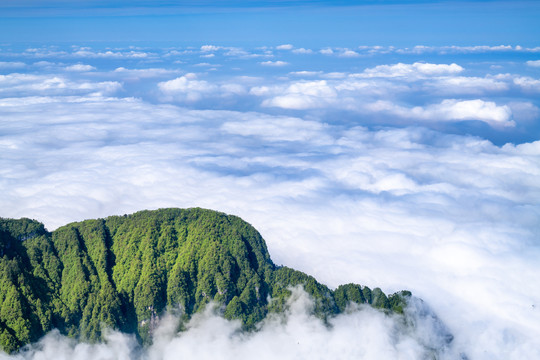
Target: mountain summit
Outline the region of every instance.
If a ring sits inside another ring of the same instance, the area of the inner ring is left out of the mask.
[[[404,291],[387,297],[380,289],[371,289],[354,284],[342,285],[333,291],[310,276],[287,267],[273,264],[262,236],[249,224],[237,217],[209,210],[194,209],[161,209],[68,224],[49,233],[42,223],[27,219],[0,219],[0,346],[7,352],[15,351],[24,345],[35,341],[54,328],[66,335],[87,341],[100,341],[104,328],[111,328],[134,334],[144,343],[148,343],[161,315],[166,311],[180,313],[185,320],[211,302],[219,304],[225,319],[240,319],[245,329],[250,330],[269,313],[283,311],[291,292],[291,287],[299,285],[316,301],[314,311],[322,320],[344,311],[350,302],[365,303],[388,312],[402,313],[411,292]]]

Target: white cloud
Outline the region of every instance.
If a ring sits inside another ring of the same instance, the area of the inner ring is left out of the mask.
[[[300,77],[305,76],[312,77],[321,75],[324,72],[320,71],[307,71],[303,70],[305,71],[300,71],[290,72],[289,74],[294,76],[298,76]]]
[[[189,73],[185,75],[172,80],[158,83],[158,88],[166,95],[178,97],[179,95],[182,100],[190,102],[200,100],[204,94],[215,92],[217,90],[217,86],[206,81],[202,80],[197,80],[197,75],[193,73]]]
[[[95,67],[90,65],[84,64],[75,64],[66,67],[65,70],[69,71],[82,72],[92,71],[96,69]]]
[[[240,59],[244,59],[267,58],[271,58],[274,56],[271,50],[264,50],[261,52],[252,52],[239,48],[231,47],[225,49],[227,49],[227,51],[223,54],[226,56],[235,57]]]
[[[53,48],[41,47],[43,48],[29,48],[24,50],[22,54],[23,56],[27,57],[42,58],[47,57],[54,58],[58,58],[67,56],[69,54],[65,51],[60,51],[56,50]]]
[[[439,104],[428,106],[425,113],[424,118],[431,118],[436,119],[440,117],[447,120],[468,120],[470,119],[484,121],[493,125],[513,126],[512,115],[510,108],[506,105],[500,106],[493,102],[488,102],[481,100],[465,100],[461,101],[451,99],[453,100],[445,100]]]
[[[81,58],[98,58],[133,59],[144,59],[149,58],[154,56],[154,54],[146,52],[140,51],[128,50],[130,51],[113,51],[109,50],[105,51],[96,51],[89,49],[84,48],[73,52],[69,56]]]
[[[264,107],[273,107],[298,110],[321,109],[344,109],[367,115],[378,113],[411,120],[415,122],[422,122],[427,125],[450,121],[476,120],[485,122],[494,127],[515,127],[511,108],[507,105],[498,105],[494,102],[480,99],[443,99],[438,103],[414,106],[381,99],[412,92],[411,88],[403,83],[421,76],[416,87],[418,91],[441,95],[483,95],[490,92],[501,92],[509,90],[509,81],[505,79],[455,76],[430,76],[423,80],[425,74],[439,74],[460,72],[462,68],[456,65],[441,65],[416,63],[411,65],[401,64],[390,66],[383,65],[361,74],[352,74],[347,77],[343,74],[319,74],[329,80],[307,81],[292,81],[287,84],[271,86],[257,86],[250,89],[250,94],[264,98],[260,104]],[[294,72],[290,75],[301,76],[312,76],[319,73],[301,72]],[[374,77],[382,77],[383,79],[370,80]],[[528,81],[528,86],[533,86],[534,82]],[[391,123],[396,122],[388,118]]]
[[[175,79],[158,83],[158,88],[164,96],[164,101],[169,101],[196,102],[208,98],[224,98],[236,96],[241,96],[247,94],[247,91],[244,85],[235,83],[214,84],[204,80],[198,80],[197,74],[189,73]]]
[[[519,77],[514,77],[513,80],[514,84],[520,87],[525,90],[530,91],[540,91],[540,80],[529,77],[521,76],[517,76]]]
[[[293,53],[298,54],[311,54],[314,52],[311,49],[299,48],[292,50]]]
[[[348,57],[346,58],[357,57],[361,55],[356,52],[352,50],[346,49],[338,54],[340,55],[338,56],[343,57]]]
[[[133,69],[126,68],[122,67],[119,67],[114,70],[114,75],[118,76],[124,79],[133,79],[150,78],[170,76],[172,74],[176,74],[182,71],[178,70],[172,70],[160,68]]]
[[[262,138],[267,141],[300,141],[331,142],[329,137],[323,135],[325,126],[319,122],[302,120],[303,119],[288,117],[282,117],[262,116],[258,114],[247,114],[242,121],[230,121],[226,122],[222,125],[221,129],[228,133],[246,136],[253,136]]]
[[[267,86],[255,86],[250,89],[250,94],[257,96],[263,96],[271,94],[275,91],[274,90]]]
[[[130,69],[148,61],[174,62],[179,59],[135,49],[102,51],[78,48],[72,51],[103,53],[103,66],[116,71],[67,72],[61,59],[77,55],[52,48],[35,49],[20,55],[24,59],[46,56],[47,63],[21,68],[35,73],[2,75],[0,79],[0,190],[0,217],[31,217],[45,222],[49,230],[72,221],[132,212],[146,208],[201,206],[239,215],[260,230],[275,262],[303,270],[331,286],[352,281],[391,292],[408,288],[432,306],[455,336],[455,348],[462,349],[469,359],[536,359],[540,353],[540,311],[538,227],[540,220],[540,143],[537,138],[539,110],[535,87],[537,80],[520,67],[495,59],[484,65],[461,49],[466,71],[438,48],[414,50],[436,52],[443,63],[390,63],[404,59],[391,47],[356,48],[372,65],[364,72],[336,57],[324,57],[325,63],[276,70],[284,77],[273,77],[250,56],[231,58],[219,73],[180,74],[160,68]],[[374,358],[399,356],[415,358],[414,341],[407,337],[408,348],[395,339],[377,348]],[[462,135],[476,124],[452,124],[464,120],[484,121],[494,128],[482,137]],[[309,344],[322,354],[334,344],[333,335],[328,334]],[[199,47],[177,55],[189,65],[199,60]],[[358,326],[379,326],[381,321],[358,317]],[[81,354],[98,354],[86,345],[72,345]],[[161,102],[188,102],[193,111]],[[501,147],[490,143],[491,133],[498,142],[515,141]],[[475,51],[534,51],[515,47],[511,50],[479,49]],[[356,334],[344,326],[340,338]],[[351,345],[337,346],[335,353],[343,354]],[[491,75],[490,65],[497,65],[498,75]],[[149,55],[128,58],[132,51]],[[61,345],[48,347],[56,356]],[[336,56],[344,49],[333,48]],[[361,346],[355,337],[349,342]]]
[[[247,94],[247,91],[244,85],[233,83],[227,83],[225,84],[220,85],[220,88],[222,95],[226,96],[235,95],[243,95]]]
[[[231,48],[227,48],[227,51],[223,54],[226,56],[246,57],[251,57],[249,56],[254,55],[243,49],[242,48],[230,47]]]
[[[410,108],[397,105],[391,102],[382,100],[366,105],[367,110],[378,112],[387,112],[402,117],[430,121],[449,121],[472,120],[477,120],[485,122],[493,126],[514,126],[511,109],[507,105],[499,106],[493,102],[487,102],[479,99],[473,100],[463,100],[447,99],[438,104],[434,104],[423,107],[418,106]]]
[[[488,92],[502,92],[508,90],[510,86],[508,82],[499,80],[492,78],[468,77],[462,76],[442,76],[428,81],[425,85],[434,91],[440,94],[470,94],[479,95]]]
[[[55,66],[56,64],[54,62],[44,61],[40,61],[33,63],[33,67],[34,66],[45,68],[50,68]]]
[[[454,63],[450,64],[451,65],[443,64],[419,63],[415,63],[411,65],[414,69],[420,73],[431,76],[445,74],[456,74],[462,72],[464,69],[460,66]]]
[[[373,68],[366,69],[362,74],[358,74],[358,76],[373,77],[399,77],[422,76],[435,76],[456,74],[462,72],[464,69],[460,66],[454,63],[450,64],[443,64],[421,63],[417,62],[412,64],[408,64],[400,63],[392,65],[379,65]]]
[[[460,72],[462,68],[456,65],[441,65],[416,63],[411,65],[401,64],[394,66],[383,65],[361,74],[353,74],[346,78],[344,74],[323,74],[311,72],[294,72],[290,75],[309,77],[316,75],[330,79],[315,81],[295,81],[282,85],[253,87],[250,92],[252,95],[264,97],[261,103],[263,107],[274,107],[299,110],[316,109],[346,109],[360,113],[382,113],[432,124],[443,121],[479,120],[496,127],[510,127],[515,125],[510,107],[479,99],[443,99],[438,103],[419,106],[409,106],[386,100],[379,100],[382,98],[410,93],[410,87],[403,84],[402,77],[407,82],[411,79],[433,74]],[[509,81],[500,79],[454,76],[429,76],[424,81],[422,77],[415,88],[427,93],[442,95],[463,95],[467,94],[482,95],[491,92],[501,92],[509,90]],[[388,80],[359,80],[373,77],[381,77]],[[535,85],[530,80],[529,86]]]
[[[264,100],[262,104],[263,106],[274,107],[279,107],[287,109],[297,109],[297,110],[314,108],[325,107],[337,97],[337,92],[332,87],[328,86],[326,80],[319,80],[321,81],[301,82],[297,82],[290,85],[283,91],[283,95],[280,95]]]
[[[331,55],[335,52],[330,48],[324,48],[326,49],[321,49],[319,52],[322,54],[327,55]]]
[[[532,103],[528,102],[515,101],[508,103],[508,105],[512,112],[514,120],[518,123],[534,122],[534,120],[540,118],[540,109]]]
[[[213,52],[217,51],[221,49],[222,48],[217,46],[211,45],[204,45],[200,47],[201,52]]]
[[[356,127],[340,133],[339,128],[310,121],[237,112],[188,111],[170,106],[156,106],[136,100],[117,99],[67,103],[58,98],[56,102],[0,106],[5,135],[2,147],[2,216],[28,216],[44,220],[49,227],[87,218],[167,206],[204,206],[240,215],[262,231],[275,262],[305,270],[330,285],[352,281],[393,291],[407,287],[433,304],[456,336],[456,343],[472,352],[471,358],[491,348],[493,336],[507,332],[517,340],[498,343],[496,350],[510,359],[513,351],[525,353],[539,333],[538,315],[529,309],[540,295],[533,285],[538,263],[516,257],[523,248],[533,253],[540,189],[538,185],[540,148],[534,145],[500,149],[481,139],[447,135],[416,129],[370,131]],[[197,79],[191,75],[168,85],[173,90],[184,89]],[[315,95],[322,93],[316,82],[298,87]],[[296,148],[283,145],[283,141],[304,144]],[[509,268],[518,269],[520,278],[515,278]],[[230,134],[247,137],[240,142]],[[510,317],[518,320],[510,326],[507,322]]]
[[[280,45],[275,48],[278,50],[292,50],[294,48],[292,44],[282,44],[284,45]]]
[[[326,98],[332,98],[337,96],[335,90],[328,85],[326,80],[318,80],[320,81],[298,82],[294,83],[289,86],[286,91],[287,93],[308,95],[310,96]]]
[[[429,46],[422,45],[418,45],[411,48],[402,48],[396,49],[396,53],[401,54],[411,54],[409,53],[418,54],[422,54],[426,53],[435,52],[436,48]]]
[[[530,60],[532,61],[528,61],[525,63],[529,66],[536,67],[540,67],[540,60],[533,60],[535,61]]]
[[[62,76],[48,75],[39,75],[19,74],[15,73],[7,75],[0,75],[0,94],[8,96],[54,95],[88,94],[92,93],[96,95],[109,94],[113,94],[122,88],[122,84],[114,81],[95,82],[81,81],[73,81]]]
[[[457,46],[443,47],[443,49],[449,49],[461,52],[493,52],[506,51],[521,50],[520,46],[513,47],[509,45],[500,45],[494,46],[480,45],[475,46]]]
[[[456,343],[472,358],[481,357],[485,348],[509,358],[535,354],[539,332],[540,314],[531,309],[540,297],[535,281],[538,267],[535,244],[540,198],[540,146],[535,143],[500,148],[475,137],[446,135],[420,128],[373,130],[320,123],[312,120],[227,111],[190,111],[167,105],[152,105],[136,99],[76,99],[50,98],[30,103],[24,100],[0,105],[3,132],[0,183],[4,191],[1,216],[15,217],[28,216],[42,220],[50,228],[75,220],[130,212],[146,208],[203,206],[240,215],[262,232],[274,261],[306,271],[331,286],[352,281],[371,286],[382,286],[387,293],[408,287],[434,307],[456,336]],[[174,90],[185,86],[184,82],[170,84]],[[306,90],[318,94],[316,87]]]
[[[331,79],[341,79],[347,77],[347,74],[342,72],[331,72],[323,75],[324,78]]]
[[[0,69],[18,69],[26,67],[26,64],[23,62],[18,61],[12,62],[14,61],[10,62],[0,61]]]
[[[210,63],[204,62],[203,63],[199,63],[192,65],[195,67],[205,67],[216,68],[222,66],[219,64],[214,64]]]
[[[412,48],[399,48],[393,49],[396,53],[403,54],[422,54],[429,53],[452,54],[488,53],[493,52],[536,52],[535,48],[524,48],[518,45],[514,46],[508,45],[504,45],[490,46],[486,45],[466,46],[457,46],[453,45],[451,46],[415,46]]]
[[[260,62],[261,65],[266,66],[279,67],[283,66],[288,65],[288,62],[277,60],[279,61],[270,61]]]
[[[277,107],[285,109],[290,109],[301,110],[326,107],[324,103],[319,102],[317,98],[312,96],[295,93],[291,93],[283,96],[277,96],[267,100],[263,101],[262,105],[268,107]]]

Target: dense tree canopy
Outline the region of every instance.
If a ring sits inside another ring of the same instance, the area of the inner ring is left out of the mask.
[[[315,300],[315,314],[323,319],[343,311],[350,302],[366,303],[386,311],[402,312],[409,292],[402,292],[388,297],[378,288],[373,290],[354,284],[342,285],[334,291],[304,273],[285,267],[277,267],[271,260],[264,241],[254,228],[239,218],[207,209],[162,209],[69,224],[49,233],[40,222],[27,219],[0,219],[0,347],[9,353],[26,344],[35,341],[54,328],[67,335],[90,341],[99,341],[104,326],[135,334],[143,343],[148,342],[159,317],[166,310],[175,312],[179,310],[185,319],[212,301],[222,305],[223,316],[230,319],[240,319],[246,330],[252,329],[270,311],[282,311],[291,292],[291,286],[301,285]]]

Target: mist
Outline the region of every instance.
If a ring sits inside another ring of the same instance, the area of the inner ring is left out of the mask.
[[[326,359],[334,357],[342,358],[381,359],[466,359],[465,354],[459,353],[452,344],[452,335],[422,300],[413,298],[404,316],[386,314],[366,305],[351,305],[346,312],[329,319],[327,323],[313,315],[313,301],[301,287],[293,288],[284,313],[268,315],[255,331],[242,331],[240,322],[227,320],[220,316],[217,304],[209,304],[203,312],[195,314],[185,325],[185,331],[178,332],[179,318],[168,313],[163,316],[154,332],[152,346],[140,347],[134,336],[112,331],[108,332],[103,343],[93,344],[81,343],[63,336],[56,331],[52,331],[38,342],[27,347],[14,356],[0,355],[1,360],[119,360],[128,359],[151,360],[184,359],[251,359],[255,356],[261,359]]]

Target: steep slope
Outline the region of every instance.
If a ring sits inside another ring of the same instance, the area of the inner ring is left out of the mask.
[[[165,311],[177,312],[188,318],[212,301],[222,304],[223,316],[230,319],[240,319],[246,329],[251,329],[271,311],[281,311],[290,293],[290,286],[301,285],[316,300],[315,313],[323,319],[343,311],[349,302],[367,303],[387,311],[401,312],[410,293],[404,292],[387,297],[380,289],[373,290],[353,284],[344,285],[333,291],[306,274],[286,267],[277,267],[272,262],[263,239],[253,227],[237,217],[213,211],[196,208],[192,209],[162,209],[69,224],[50,233],[37,221],[26,219],[0,219],[0,345],[6,352],[11,352],[30,342],[34,341],[55,327],[65,334],[85,340],[96,341],[100,339],[102,328],[108,327],[135,334],[144,342],[148,342],[159,317]]]

